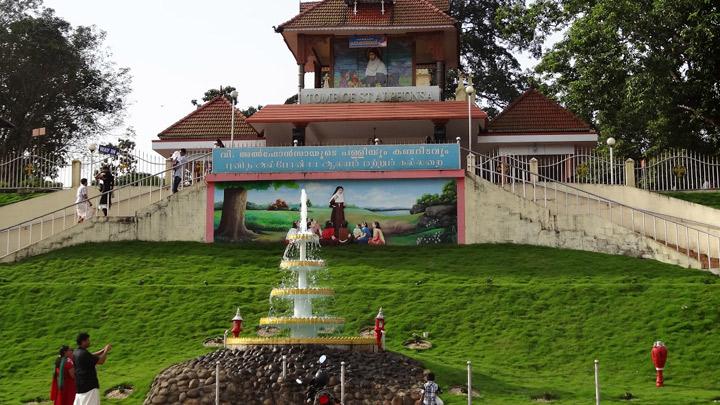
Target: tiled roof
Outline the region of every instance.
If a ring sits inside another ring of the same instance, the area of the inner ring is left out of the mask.
[[[450,0],[429,0],[433,5],[442,11],[446,13],[449,11],[450,7]]]
[[[224,96],[219,96],[204,104],[157,135],[161,139],[192,138],[196,139],[198,138],[215,139],[219,138],[226,139],[230,137],[232,115],[231,117],[232,105]],[[249,140],[258,138],[258,134],[251,126],[246,123],[246,119],[239,110],[235,107],[235,122],[234,135],[235,139],[240,140],[245,139]]]
[[[400,120],[434,120],[467,119],[468,115],[467,103],[463,102],[447,101],[449,102],[408,102],[313,104],[268,105],[248,119],[249,124],[282,123],[299,123],[351,121]],[[488,114],[473,105],[472,117],[476,119],[486,119]]]
[[[591,133],[595,132],[590,125],[567,109],[545,96],[535,89],[530,89],[514,101],[489,123],[487,133],[492,135],[505,134],[561,133],[577,133],[581,132]]]
[[[307,2],[302,2],[300,3],[299,12],[301,13],[320,2],[321,1],[305,1]]]
[[[385,14],[381,13],[380,5],[375,4],[357,3],[357,14],[354,13],[353,6],[348,6],[344,0],[322,0],[306,6],[301,5],[302,12],[279,27],[278,30],[291,29],[348,27],[393,27],[454,26],[455,20],[434,4],[442,6],[448,0],[394,0],[396,2],[386,1]]]

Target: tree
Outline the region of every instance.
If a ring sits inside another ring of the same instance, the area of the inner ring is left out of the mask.
[[[255,113],[261,110],[264,107],[261,105],[256,106],[258,107],[249,106],[249,107],[245,109],[241,109],[240,111],[246,118],[251,116]]]
[[[525,3],[520,0],[452,0],[451,14],[459,23],[462,28],[460,48],[461,60],[464,70],[472,69],[473,81],[478,97],[487,107],[489,114],[494,115],[520,94],[519,90],[526,85],[525,75],[521,71],[519,62],[510,51],[512,43],[507,39],[511,37],[504,29],[507,10]],[[454,94],[455,86],[452,82],[456,80],[455,73],[450,74],[446,91]]]
[[[108,59],[106,50],[102,46],[105,34],[93,27],[73,27],[66,21],[56,16],[52,9],[39,9],[39,1],[25,0],[0,0],[0,114],[15,124],[15,128],[0,133],[0,155],[33,149],[37,153],[54,154],[61,157],[67,148],[104,132],[120,123],[125,105],[125,97],[129,91],[129,70],[118,68]],[[35,138],[30,137],[32,129],[45,126],[48,135]]]
[[[238,182],[218,183],[216,187],[219,189],[224,190],[221,219],[216,233],[220,239],[232,241],[242,241],[251,240],[257,237],[257,234],[248,229],[245,224],[245,215],[247,203],[247,194],[249,190],[266,190],[272,187],[276,190],[283,187],[295,189],[300,188],[295,181],[259,181],[257,182]]]
[[[228,101],[233,102],[231,95],[232,92],[236,90],[236,88],[232,86],[224,87],[222,86],[218,89],[210,89],[205,92],[202,99],[205,103],[215,98],[220,95],[223,95]],[[256,106],[258,107],[250,106],[245,109],[240,109],[240,111],[245,118],[249,117],[263,108],[262,104]],[[192,105],[197,105],[196,100],[192,100]]]
[[[542,0],[528,7],[515,9],[514,18],[530,24],[536,30],[516,42],[527,49],[535,47],[548,32],[569,27],[563,39],[544,55],[537,69],[539,85],[543,91],[555,97],[598,128],[602,138],[614,137],[619,141],[617,147],[621,154],[636,157],[660,149],[678,147],[711,152],[720,152],[720,56],[715,50],[720,49],[719,25],[720,11],[717,2],[686,0],[669,2],[657,0],[601,0],[590,2],[574,0]]]
[[[237,89],[232,86],[225,86],[227,87],[220,86],[220,89],[210,89],[205,92],[202,99],[205,103],[221,95],[225,97],[227,100],[232,102],[232,98],[230,94]]]

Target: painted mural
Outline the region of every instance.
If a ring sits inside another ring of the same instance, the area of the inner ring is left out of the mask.
[[[286,240],[288,233],[294,233],[299,221],[299,201],[300,189],[305,188],[309,198],[308,227],[319,235],[323,245],[339,245],[362,244],[381,246],[386,245],[415,245],[449,243],[457,243],[457,201],[455,180],[441,179],[409,179],[405,180],[291,181],[225,182],[216,184],[214,199],[214,235],[216,241],[243,242],[249,241],[270,242],[281,242]]]
[[[390,38],[385,47],[354,48],[350,46],[349,39],[340,39],[335,42],[334,49],[335,64],[334,69],[334,79],[335,87],[343,88],[356,87],[385,87],[412,86],[413,70],[413,44],[411,40]]]

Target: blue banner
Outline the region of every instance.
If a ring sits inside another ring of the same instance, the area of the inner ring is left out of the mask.
[[[213,149],[213,173],[272,173],[305,172],[364,171],[446,170],[460,169],[460,147],[456,144],[420,144],[418,145],[360,145],[338,146],[280,147],[222,148]]]
[[[349,48],[370,48],[387,47],[387,37],[384,35],[354,35],[349,38]]]

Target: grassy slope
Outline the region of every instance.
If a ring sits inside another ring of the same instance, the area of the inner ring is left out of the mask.
[[[46,193],[0,193],[0,207],[33,198],[44,194]]]
[[[708,206],[713,208],[720,209],[720,192],[668,192],[663,194],[671,197],[680,199],[699,204]]]
[[[641,404],[677,404],[706,403],[720,395],[720,350],[717,344],[720,331],[720,281],[706,273],[630,258],[525,246],[483,245],[460,247],[398,247],[372,248],[361,246],[324,250],[337,294],[335,312],[348,318],[347,332],[371,324],[379,306],[383,306],[387,321],[389,348],[420,359],[437,372],[443,386],[465,382],[465,360],[473,360],[474,381],[482,396],[480,404],[532,403],[529,397],[548,391],[560,396],[559,404],[590,403],[593,397],[592,360],[600,359],[604,403],[615,402],[625,390],[633,393]],[[79,246],[0,268],[0,403],[47,396],[53,351],[62,343],[71,341],[79,330],[89,330],[96,347],[110,341],[115,347],[107,364],[101,367],[100,378],[103,388],[126,382],[140,388],[125,404],[140,404],[154,375],[167,366],[205,352],[201,341],[228,328],[236,305],[241,306],[249,330],[268,312],[268,293],[282,276],[276,268],[283,249],[277,245],[239,245],[136,242]],[[666,389],[656,390],[648,352],[654,339],[663,339],[670,345]],[[421,354],[408,351],[400,345],[414,331],[429,331],[435,348]],[[465,400],[445,395],[448,404],[462,404]]]

